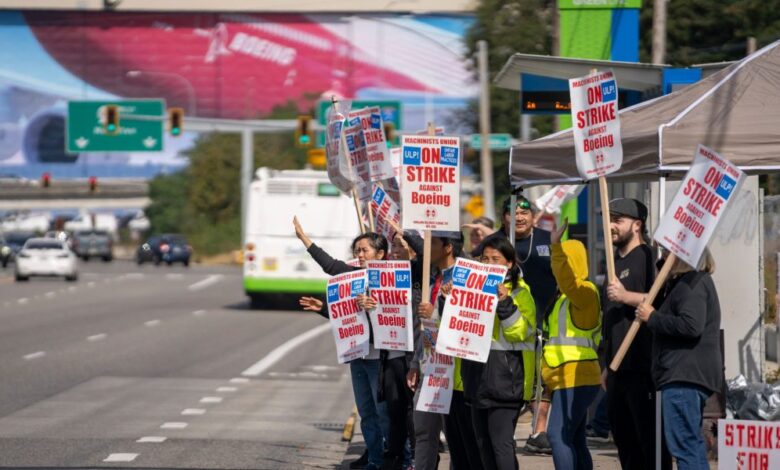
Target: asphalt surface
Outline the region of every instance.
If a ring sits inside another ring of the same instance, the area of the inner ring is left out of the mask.
[[[333,468],[341,464],[346,448],[340,433],[354,403],[346,367],[337,365],[334,343],[322,317],[304,312],[250,310],[242,291],[240,269],[223,267],[157,267],[117,261],[81,263],[78,283],[36,278],[26,284],[13,282],[12,265],[0,272],[0,468],[119,468],[256,469]],[[305,341],[290,345],[289,340],[318,327]]]

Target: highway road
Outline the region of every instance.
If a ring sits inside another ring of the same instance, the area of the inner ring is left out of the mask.
[[[333,468],[341,463],[347,444],[341,442],[341,430],[354,404],[347,368],[337,364],[332,337],[321,316],[302,312],[249,310],[242,291],[240,270],[226,267],[156,267],[119,261],[112,263],[82,263],[79,282],[43,279],[15,284],[10,267],[0,271],[0,468],[109,468],[266,469]]]

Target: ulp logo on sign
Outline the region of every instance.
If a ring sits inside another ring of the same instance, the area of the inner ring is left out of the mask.
[[[373,198],[374,202],[378,205],[381,206],[385,196],[385,193],[381,188],[377,187],[374,193]]]
[[[452,279],[453,285],[462,287],[466,285],[466,281],[470,274],[471,270],[466,268],[456,267],[453,272]]]
[[[328,303],[332,303],[338,301],[340,297],[339,296],[339,288],[338,284],[336,284],[328,286],[327,291],[327,297]]]
[[[347,145],[350,152],[355,151],[356,148],[355,137],[354,135],[347,135],[346,138]]]
[[[503,281],[502,277],[495,275],[488,275],[483,288],[483,292],[493,294],[497,294],[497,286]]]
[[[371,127],[374,129],[379,129],[382,127],[381,124],[381,116],[378,114],[372,114],[371,117]]]
[[[403,147],[403,165],[421,166],[421,159],[422,151],[420,147]]]
[[[715,192],[724,199],[728,200],[736,185],[736,181],[724,174]]]
[[[457,166],[458,164],[458,160],[459,148],[455,147],[442,147],[441,152],[441,157],[440,162],[442,165]]]
[[[411,284],[410,271],[406,270],[395,270],[395,283],[397,288],[410,288]]]
[[[616,84],[614,80],[609,81],[601,84],[601,86],[603,101],[604,102],[614,101],[617,97],[617,89]]]

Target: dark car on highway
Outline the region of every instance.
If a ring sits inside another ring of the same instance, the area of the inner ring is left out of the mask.
[[[8,261],[15,259],[16,255],[22,248],[28,239],[35,237],[35,233],[23,231],[11,231],[4,234],[5,240],[5,244],[9,249],[9,256]],[[5,261],[3,265],[4,266],[8,263]]]
[[[150,237],[145,243],[138,247],[136,254],[136,261],[139,265],[145,262],[153,262],[156,266],[164,262],[169,265],[176,262],[180,262],[187,266],[189,265],[192,249],[183,235],[175,234],[164,234]]]
[[[113,260],[113,242],[111,236],[107,231],[89,229],[91,230],[78,230],[74,232],[72,239],[72,248],[76,255],[80,257],[85,261],[88,261],[90,257],[97,257],[106,262]]]

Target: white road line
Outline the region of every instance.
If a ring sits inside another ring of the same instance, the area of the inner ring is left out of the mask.
[[[46,353],[43,351],[37,351],[37,352],[26,355],[22,357],[26,360],[32,360],[45,356]]]
[[[233,383],[247,383],[251,380],[250,379],[243,377],[235,377],[237,378],[233,378],[228,382]]]
[[[108,456],[103,462],[132,462],[140,454],[134,453],[113,453]]]
[[[165,422],[167,423],[163,423],[160,427],[162,429],[183,429],[187,427],[189,423],[183,422]]]
[[[181,413],[181,415],[204,415],[206,412],[206,410],[201,408],[187,408],[189,409],[184,409]]]
[[[160,324],[160,320],[156,319],[154,320],[148,321],[144,323],[145,326],[150,327],[155,327],[159,325]]]
[[[223,401],[223,397],[218,397],[208,396],[210,397],[205,397],[201,398],[199,402],[202,403],[220,403]]]
[[[135,442],[139,443],[161,443],[166,441],[168,437],[160,436],[146,436],[142,437]]]
[[[206,310],[197,310],[192,312],[192,315],[197,316],[202,316],[206,314],[207,313]]]
[[[20,304],[25,304],[29,302],[29,300],[30,299],[22,297],[24,298],[19,298],[17,302]]]
[[[95,282],[93,281],[91,281],[87,283],[87,287],[91,288],[95,286]]]
[[[188,290],[193,291],[200,290],[208,287],[220,281],[224,276],[220,274],[214,274],[216,275],[211,275],[204,279],[193,284],[188,287]]]
[[[234,387],[220,387],[215,390],[219,393],[223,393],[236,392],[238,388]]]
[[[100,341],[106,338],[108,334],[102,333],[101,334],[97,334],[87,337],[87,341],[92,342]]]
[[[50,298],[55,296],[56,294],[56,292],[54,291],[50,291],[45,293],[45,297]]]
[[[289,340],[273,350],[262,359],[241,373],[244,376],[258,376],[281,360],[284,356],[300,345],[325,332],[330,330],[330,323],[324,323]]]
[[[73,292],[77,290],[77,287],[73,286],[69,287],[68,290],[69,292]]]
[[[171,280],[180,279],[184,276],[183,275],[179,273],[168,273],[170,274],[166,274],[166,278]]]

